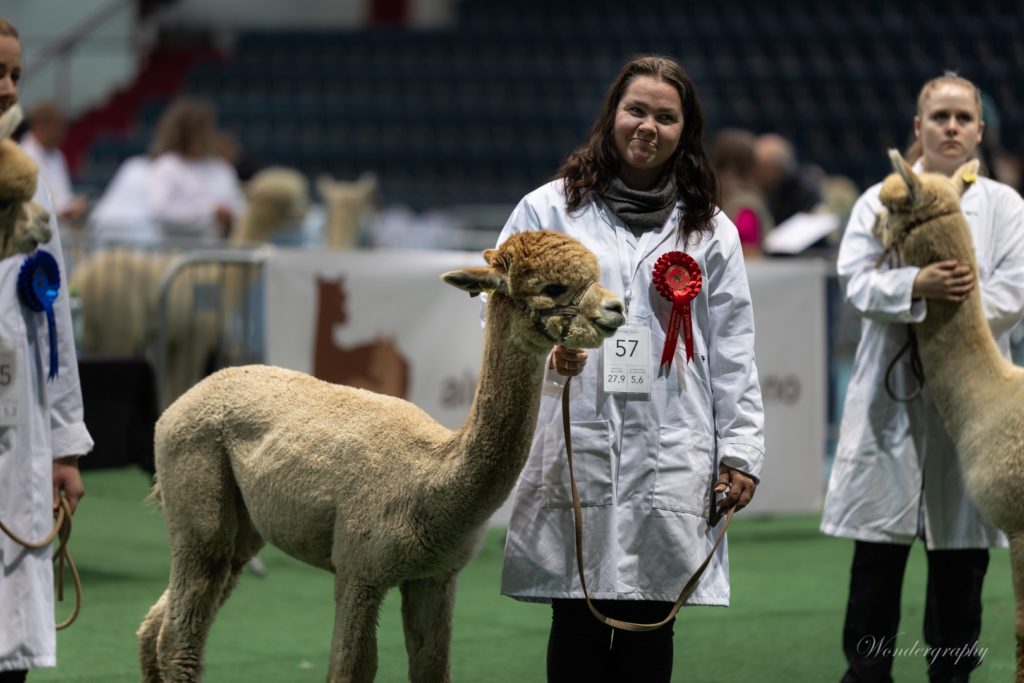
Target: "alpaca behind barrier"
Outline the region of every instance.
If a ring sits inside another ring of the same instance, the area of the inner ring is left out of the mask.
[[[597,259],[577,241],[561,233],[540,231],[515,234],[499,248],[484,252],[489,266],[446,273],[445,281],[470,293],[490,292],[482,363],[475,398],[463,427],[451,432],[414,405],[397,398],[324,382],[302,373],[262,365],[230,368],[211,375],[184,395],[163,414],[156,428],[157,486],[170,536],[171,568],[169,585],[139,628],[140,661],[144,682],[200,680],[205,639],[216,613],[236,583],[243,565],[268,541],[296,558],[335,574],[335,619],[328,678],[331,683],[368,683],[376,676],[376,617],[387,590],[400,586],[410,681],[448,682],[450,638],[456,574],[470,561],[489,517],[508,496],[527,458],[536,422],[546,359],[554,344],[594,348],[624,322],[622,302],[600,284]]]
[[[119,356],[146,356],[155,345],[158,324],[165,324],[168,343],[166,366],[163,371],[161,405],[166,406],[205,375],[223,340],[223,322],[219,317],[235,315],[246,303],[244,299],[251,279],[241,266],[228,266],[223,273],[218,266],[203,266],[190,270],[190,277],[177,277],[169,294],[167,320],[157,321],[159,288],[163,276],[180,261],[183,251],[161,252],[125,246],[104,248],[90,255],[75,269],[71,285],[80,297],[83,315],[81,349],[88,353]],[[271,167],[256,174],[245,187],[249,203],[229,241],[236,246],[265,243],[279,228],[302,219],[308,208],[308,183],[301,173],[288,168]],[[195,289],[218,292],[218,306],[196,304]]]
[[[929,300],[927,316],[916,328],[919,351],[932,398],[956,447],[967,492],[983,515],[1007,534],[1010,545],[1011,567],[1016,599],[1016,683],[1024,683],[1024,489],[1024,372],[1001,355],[984,315],[978,286],[963,303]],[[894,149],[889,155],[895,172],[885,179],[879,196],[889,215],[877,226],[876,234],[885,247],[895,249],[905,264],[921,267],[937,261],[954,259],[971,266],[977,277],[978,270],[970,229],[959,202],[977,171],[978,161],[970,161],[951,177],[932,173],[916,174]]]

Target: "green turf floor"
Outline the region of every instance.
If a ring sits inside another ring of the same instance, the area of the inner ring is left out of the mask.
[[[673,681],[697,683],[747,682],[825,683],[838,680],[844,667],[839,643],[852,543],[819,535],[814,517],[746,518],[739,516],[730,532],[733,608],[684,608],[676,627],[676,663]],[[75,519],[72,551],[81,569],[86,600],[79,621],[59,636],[59,668],[34,672],[29,681],[67,681],[102,683],[138,681],[134,633],[142,617],[166,586],[168,559],[161,514],[143,501],[148,489],[147,477],[136,469],[86,471],[87,495]],[[311,683],[325,680],[333,613],[331,577],[269,548],[262,554],[270,572],[263,578],[246,575],[213,626],[207,650],[207,683]],[[546,606],[519,603],[498,595],[502,530],[493,529],[477,557],[460,575],[452,649],[454,681],[466,683],[543,682],[544,658],[549,610]],[[1012,679],[1013,603],[1007,552],[994,550],[984,596],[985,624],[979,646],[988,650],[984,663],[971,680],[975,683],[1003,683]],[[390,593],[380,618],[378,682],[406,681],[397,590]],[[924,554],[919,544],[912,553],[905,586],[901,645],[910,650],[921,637],[924,585]],[[900,683],[926,682],[923,658],[907,654],[896,659],[895,676]]]

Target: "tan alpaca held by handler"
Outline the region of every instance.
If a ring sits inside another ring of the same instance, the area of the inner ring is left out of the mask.
[[[1024,683],[1024,372],[1001,355],[984,316],[979,287],[975,286],[964,303],[928,300],[927,317],[915,327],[922,364],[934,403],[956,448],[968,495],[986,518],[1006,533],[1010,543],[1011,566],[1016,600],[1016,683]],[[889,153],[895,172],[884,181],[879,197],[889,214],[880,228],[883,245],[893,244],[906,265],[921,266],[952,258],[971,266],[977,278],[978,269],[969,226],[960,208],[960,198],[977,173],[978,161],[970,161],[951,177],[930,173],[916,174],[894,149]]]
[[[527,457],[536,423],[545,364],[553,345],[594,348],[624,322],[622,302],[600,284],[597,258],[577,241],[561,233],[540,231],[515,234],[498,248],[484,252],[488,267],[448,272],[445,281],[472,294],[489,291],[483,358],[475,398],[463,427],[452,432],[414,405],[397,398],[324,382],[302,373],[266,366],[246,366],[221,370],[195,386],[165,411],[156,428],[157,485],[169,532],[171,556],[170,584],[138,629],[143,681],[199,681],[205,640],[217,610],[233,587],[243,566],[266,541],[307,563],[334,573],[336,610],[328,677],[331,683],[365,683],[374,680],[377,665],[376,626],[379,607],[389,587],[400,586],[410,681],[447,682],[456,573],[471,559],[488,519],[509,494]]]

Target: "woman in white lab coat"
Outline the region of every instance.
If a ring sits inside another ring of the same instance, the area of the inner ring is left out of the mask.
[[[988,547],[1006,546],[1006,537],[983,519],[965,492],[954,447],[929,396],[927,384],[918,399],[900,403],[884,388],[886,368],[908,339],[908,326],[927,317],[928,299],[962,301],[973,287],[980,286],[985,315],[1002,351],[1009,355],[1009,332],[1024,314],[1024,200],[1009,187],[981,176],[964,194],[960,204],[972,231],[979,272],[975,275],[968,265],[949,260],[922,268],[876,265],[884,249],[872,235],[881,184],[868,189],[856,203],[840,247],[837,266],[849,302],[863,316],[860,339],[849,384],[821,527],[826,534],[856,539],[843,642],[849,665],[843,682],[889,681],[899,621],[902,578],[910,545],[917,537],[925,541],[929,569],[925,624],[930,681],[966,681],[970,671],[982,662],[976,645],[981,625],[981,589],[988,562]],[[948,74],[928,82],[921,91],[913,127],[917,140],[909,155],[917,170],[951,174],[974,154],[983,134],[980,92],[970,81]],[[895,396],[906,397],[918,384],[907,361],[897,362],[890,383]]]
[[[162,115],[150,151],[151,162],[148,180],[148,198],[149,212],[162,237],[203,242],[215,242],[227,237],[234,221],[245,207],[245,199],[235,168],[215,152],[216,118],[212,105],[200,99],[185,97],[175,101]]]
[[[57,496],[65,494],[73,511],[84,492],[75,457],[89,452],[93,443],[84,425],[80,388],[60,241],[49,195],[41,188],[36,196],[50,210],[53,238],[40,248],[53,256],[59,265],[62,285],[54,305],[57,329],[58,375],[49,381],[50,344],[45,315],[20,305],[15,283],[26,256],[13,256],[0,261],[0,404],[5,408],[0,429],[0,519],[18,535],[33,540],[44,538],[53,527]],[[0,533],[0,683],[24,681],[27,669],[56,666],[56,647],[51,548],[31,552]],[[17,85],[21,70],[20,44],[15,27],[0,16],[0,113],[17,102]]]
[[[662,620],[714,542],[716,528],[709,525],[709,511],[716,503],[714,490],[726,493],[716,504],[740,509],[751,501],[763,461],[763,413],[753,349],[753,316],[737,229],[715,208],[716,182],[701,144],[704,118],[692,83],[672,59],[646,56],[627,63],[614,82],[588,140],[567,159],[556,180],[528,194],[511,214],[500,239],[519,231],[547,228],[568,233],[597,254],[602,270],[601,284],[624,298],[628,328],[595,351],[554,348],[531,453],[517,485],[505,551],[502,592],[517,599],[552,603],[553,619],[548,648],[548,681],[670,681],[672,662],[672,624],[649,633],[613,632],[589,613],[575,568],[573,519],[559,397],[565,376],[577,376],[571,387],[571,437],[586,534],[584,558],[588,590],[609,617],[650,623]],[[692,359],[682,330],[667,341],[670,365],[661,365],[673,305],[656,290],[653,273],[660,256],[685,253],[699,269],[704,284],[691,302]],[[726,547],[722,544],[688,603],[727,606],[729,591]],[[621,384],[647,386],[646,392],[625,393]]]

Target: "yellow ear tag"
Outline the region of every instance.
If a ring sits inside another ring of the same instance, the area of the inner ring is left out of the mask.
[[[496,288],[482,288],[482,290],[481,290],[489,299],[493,297],[493,295],[496,290]]]
[[[974,183],[977,181],[977,177],[975,173],[970,172],[966,172],[962,174],[962,179],[965,183],[969,185]]]

